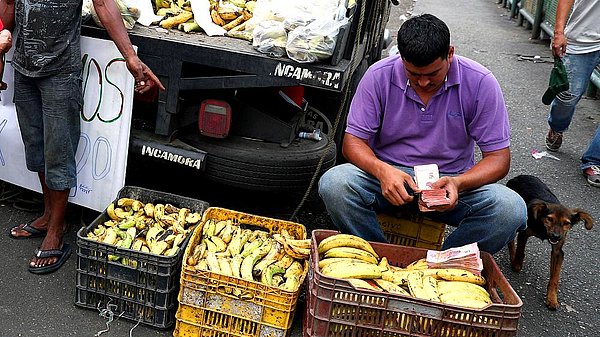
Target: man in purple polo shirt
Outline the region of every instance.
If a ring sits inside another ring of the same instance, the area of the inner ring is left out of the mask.
[[[445,23],[433,15],[425,14],[407,20],[398,31],[398,46],[401,56],[388,57],[372,65],[361,80],[351,104],[342,150],[349,163],[336,166],[323,175],[319,183],[319,193],[333,222],[341,232],[357,235],[371,241],[386,242],[376,217],[378,213],[392,212],[399,206],[415,207],[411,190],[418,190],[413,178],[415,165],[438,164],[441,177],[432,187],[445,189],[451,204],[432,208],[427,216],[457,228],[445,239],[443,249],[477,242],[480,249],[494,254],[515,237],[517,231],[525,229],[527,214],[525,202],[515,192],[496,182],[508,174],[510,163],[510,128],[505,103],[498,82],[490,71],[474,61],[454,54],[454,47],[450,45],[450,32]],[[476,163],[474,155],[475,145],[482,151],[482,159]]]

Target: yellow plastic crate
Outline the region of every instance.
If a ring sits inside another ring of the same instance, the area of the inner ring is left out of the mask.
[[[440,250],[443,243],[446,226],[444,223],[434,221],[423,216],[419,213],[409,213],[405,212],[392,215],[388,214],[378,214],[378,219],[381,227],[389,243],[397,245],[409,246],[423,248]]]
[[[198,226],[192,235],[184,255],[180,281],[179,306],[176,315],[176,326],[173,335],[177,337],[198,336],[217,336],[221,337],[232,336],[285,336],[289,334],[301,286],[294,292],[285,291],[277,287],[207,271],[200,271],[187,264],[187,259],[202,237],[202,226]],[[284,229],[297,239],[307,239],[306,227],[297,223],[254,215],[216,207],[210,207],[203,214],[202,225],[209,219],[224,220],[232,220],[234,224],[264,229],[271,233],[279,233]],[[303,283],[309,269],[308,261],[305,261],[301,284]]]

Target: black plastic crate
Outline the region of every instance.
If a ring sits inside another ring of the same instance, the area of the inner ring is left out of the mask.
[[[141,304],[157,307],[166,308],[170,307],[176,303],[176,294],[178,289],[175,287],[167,291],[158,290],[154,288],[142,287],[138,287],[135,283],[131,283],[121,280],[115,279],[108,277],[89,274],[79,271],[77,277],[77,287],[83,289],[99,294],[121,298]],[[81,301],[87,303],[87,300]]]
[[[159,328],[170,328],[175,322],[175,314],[177,307],[176,303],[166,308],[155,306],[145,305],[132,301],[126,299],[120,296],[113,296],[106,294],[98,293],[84,287],[76,286],[76,304],[81,306],[100,310],[105,309],[109,309],[117,316],[125,318],[147,325]],[[174,292],[170,297],[175,299],[178,292]]]
[[[75,304],[82,307],[93,309],[104,306],[109,302],[117,307],[122,317],[160,328],[169,328],[174,322],[182,258],[192,233],[187,236],[176,255],[172,256],[163,256],[122,248],[87,239],[87,235],[92,229],[110,219],[105,210],[89,225],[80,229],[77,234],[77,293]],[[194,212],[202,213],[209,207],[208,203],[199,200],[138,187],[125,186],[119,192],[115,202],[120,198],[127,197],[145,202],[171,204],[177,207],[185,207]],[[108,255],[114,255],[119,257],[137,261],[137,265],[133,267],[109,260]]]

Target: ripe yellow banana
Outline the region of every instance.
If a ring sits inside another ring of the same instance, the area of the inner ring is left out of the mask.
[[[154,207],[154,211],[153,213],[155,220],[160,221],[160,220],[165,214],[165,208],[164,204],[155,204]]]
[[[232,268],[231,267],[230,263],[227,258],[218,258],[219,265],[221,273],[221,274],[229,276],[233,276]]]
[[[273,242],[270,250],[267,255],[258,262],[254,267],[253,271],[255,275],[260,275],[265,268],[270,265],[279,260],[283,255],[285,253],[282,245],[278,242]]]
[[[405,269],[413,270],[417,270],[426,269],[428,268],[426,260],[426,258],[422,258],[415,261],[414,261],[405,267]]]
[[[110,219],[115,220],[120,220],[120,218],[116,215],[114,210],[115,208],[115,207],[114,203],[110,203],[107,208],[106,210],[108,215]]]
[[[241,265],[244,259],[241,255],[240,256],[239,254],[232,257],[230,265],[231,265],[232,276],[239,278],[241,277]]]
[[[321,271],[324,275],[332,277],[345,279],[350,278],[372,279],[381,278],[381,272],[379,268],[376,264],[369,263],[357,260],[349,262],[344,261],[332,263],[324,267]]]
[[[439,294],[437,290],[437,281],[434,277],[430,276],[424,276],[422,272],[417,272],[408,274],[408,287],[411,295],[418,298],[439,302]]]
[[[321,270],[326,266],[330,264],[335,262],[346,261],[354,261],[357,259],[349,258],[325,258],[320,260],[319,259],[318,267],[319,265],[319,270]]]
[[[229,221],[221,232],[219,236],[223,241],[224,243],[229,244],[231,241],[233,237],[233,233],[234,233],[236,227]]]
[[[215,244],[217,248],[217,252],[222,252],[226,250],[227,250],[227,245],[222,239],[215,235],[210,237],[210,241],[211,241]]]
[[[240,269],[240,273],[242,278],[247,280],[254,281],[253,273],[252,273],[254,265],[257,261],[259,259],[259,255],[255,253],[253,253],[243,258]]]
[[[281,267],[274,264],[272,264],[267,266],[264,270],[261,270],[260,277],[261,283],[268,285],[272,285],[273,281],[273,276],[277,274],[282,274],[286,272],[286,270]]]
[[[474,296],[467,296],[463,293],[453,293],[455,294],[447,293],[449,294],[442,295],[440,299],[444,303],[466,307],[472,308],[481,309],[492,303]]]
[[[279,266],[280,266],[285,269],[289,268],[294,261],[294,258],[286,254],[277,262],[275,263]]]
[[[378,262],[376,257],[370,253],[364,250],[351,247],[341,246],[343,247],[338,247],[332,248],[328,250],[324,253],[324,258],[336,258],[334,257],[343,258],[352,258],[360,260],[377,265]]]
[[[484,285],[486,282],[483,276],[480,276],[466,270],[454,268],[448,268],[446,269],[441,269],[436,272],[437,277],[445,280],[452,281],[461,281],[473,283],[479,285]]]
[[[335,234],[321,241],[318,246],[317,250],[319,254],[323,254],[329,250],[336,247],[350,247],[363,250],[368,252],[372,254],[375,258],[379,258],[379,257],[372,247],[369,242],[357,236],[348,234]]]
[[[476,284],[467,282],[459,281],[447,281],[439,280],[438,283],[438,289],[441,296],[445,294],[452,293],[472,293],[477,294],[487,300],[487,301],[491,302],[491,298],[489,293],[483,287]]]
[[[221,231],[225,228],[227,224],[231,222],[231,220],[222,220],[215,223],[215,230],[213,234],[213,235],[218,236],[220,235]]]
[[[243,248],[241,253],[240,253],[244,258],[248,256],[256,249],[257,249],[262,246],[263,243],[261,239],[257,238],[255,240],[250,242],[250,241],[246,243],[245,247]]]
[[[376,282],[378,286],[387,292],[394,294],[397,294],[402,295],[411,296],[410,293],[405,290],[401,287],[389,281],[387,281],[383,279],[375,279],[374,281]]]
[[[188,224],[194,224],[198,223],[201,219],[201,215],[199,213],[195,212],[187,215],[185,219]],[[149,216],[151,216],[150,214]]]
[[[284,278],[296,277],[299,279],[302,275],[304,271],[304,267],[302,265],[299,261],[293,261],[293,263],[286,269],[284,274]]]
[[[288,239],[286,240],[288,244],[288,245],[292,246],[296,248],[305,249],[310,249],[311,245],[311,239],[306,239],[302,240],[298,239]]]
[[[150,203],[148,203],[144,205],[144,212],[146,216],[153,218],[154,216],[154,204]]]
[[[214,252],[208,252],[208,253],[205,260],[207,264],[208,268],[211,272],[220,273],[221,273],[220,265],[218,260]]]

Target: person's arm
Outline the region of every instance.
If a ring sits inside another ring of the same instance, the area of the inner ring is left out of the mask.
[[[575,0],[559,0],[557,5],[554,29],[554,34],[552,42],[552,50],[553,56],[558,57],[562,57],[566,53],[567,41],[566,37],[564,36],[564,32],[569,14]]]
[[[93,0],[93,4],[96,12],[102,24],[122,55],[125,59],[127,67],[135,79],[135,90],[141,93],[145,92],[153,86],[153,82],[157,84],[161,90],[165,90],[164,86],[156,76],[138,57],[134,50],[125,27],[122,20],[121,14],[113,0]]]
[[[509,147],[495,151],[487,152],[482,152],[482,159],[466,172],[456,176],[442,176],[439,180],[432,184],[432,188],[441,188],[447,190],[450,201],[449,205],[432,208],[438,211],[448,210],[454,208],[458,200],[458,193],[478,188],[487,184],[495,183],[507,175],[510,167],[511,157]]]
[[[0,0],[0,19],[4,25],[4,29],[9,29],[7,30],[12,31],[14,27],[14,0]]]
[[[405,183],[416,192],[418,188],[410,175],[377,158],[372,150],[366,141],[350,134],[346,133],[343,140],[342,149],[343,154],[347,160],[364,171],[376,177],[380,181],[383,196],[394,205],[403,205],[413,200],[412,196],[408,194],[405,187]]]

